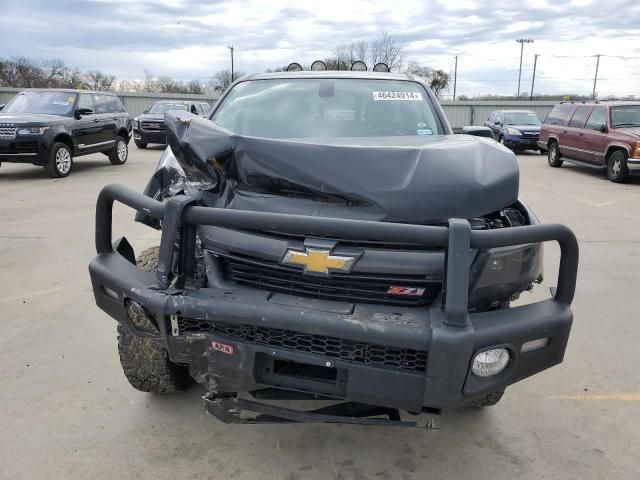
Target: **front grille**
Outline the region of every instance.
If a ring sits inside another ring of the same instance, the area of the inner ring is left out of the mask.
[[[210,333],[233,340],[322,356],[359,364],[379,367],[418,372],[425,372],[427,363],[428,355],[426,351],[421,351],[359,342],[320,335],[308,334],[287,330],[216,321],[215,322],[179,317],[178,326],[180,334],[189,333]]]
[[[162,131],[164,130],[164,123],[161,121],[142,121],[141,124],[141,128],[145,130],[149,130]]]
[[[523,137],[530,138],[539,138],[539,132],[523,132]]]
[[[16,127],[11,127],[3,126],[1,127],[0,128],[0,139],[14,139],[16,135]]]
[[[38,142],[13,142],[6,146],[0,146],[0,154],[9,154],[32,153],[38,153]]]
[[[327,300],[413,307],[430,305],[441,290],[441,282],[430,282],[419,276],[397,275],[382,275],[355,273],[332,273],[328,276],[315,276],[303,274],[302,269],[273,262],[264,261],[249,257],[229,254],[214,253],[220,260],[224,276],[231,282],[267,291]],[[387,293],[392,286],[424,288],[424,293],[420,296],[407,296],[391,295]]]

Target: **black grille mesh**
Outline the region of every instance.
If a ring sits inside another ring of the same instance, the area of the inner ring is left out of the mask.
[[[317,355],[365,365],[419,372],[426,372],[428,352],[359,342],[320,335],[301,333],[287,330],[216,321],[212,322],[180,317],[178,321],[179,330],[181,334],[187,333],[206,332],[239,341]]]
[[[398,275],[382,275],[351,273],[333,273],[328,277],[307,275],[303,274],[302,269],[237,255],[214,253],[220,260],[225,277],[232,282],[263,290],[326,300],[414,307],[430,305],[441,290],[441,282],[430,282],[418,276]],[[391,286],[415,287],[426,289],[422,296],[405,296],[391,295],[387,293]]]

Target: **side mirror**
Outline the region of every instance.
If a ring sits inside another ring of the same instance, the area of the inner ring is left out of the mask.
[[[482,137],[489,138],[495,140],[493,132],[489,127],[481,126],[466,126],[462,128],[462,133],[464,134]]]
[[[79,120],[82,116],[89,115],[90,115],[94,113],[92,109],[88,108],[77,108],[75,111],[74,117]]]
[[[605,124],[602,124],[599,129],[600,132],[605,133],[607,132],[607,128]]]
[[[5,106],[5,104],[0,104],[0,112]]]
[[[147,114],[149,112],[149,108],[148,108],[144,110],[143,113],[143,114]]]
[[[501,121],[499,120],[497,120],[493,123],[497,126],[500,126],[501,125]]]

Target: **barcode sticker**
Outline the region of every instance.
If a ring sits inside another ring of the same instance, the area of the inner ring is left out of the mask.
[[[415,92],[389,91],[373,91],[373,101],[422,101],[423,98],[421,93]]]

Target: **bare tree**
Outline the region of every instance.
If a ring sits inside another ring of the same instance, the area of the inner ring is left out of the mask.
[[[225,91],[232,82],[231,77],[231,71],[228,69],[224,69],[216,72],[212,80],[211,84],[214,90],[214,92],[219,93]],[[247,74],[243,72],[238,71],[234,73],[234,80]]]
[[[91,70],[82,75],[82,83],[84,87],[90,90],[105,91],[112,90],[116,81],[116,77],[113,75],[106,74],[98,70]]]
[[[404,58],[404,43],[397,37],[384,32],[372,39],[362,39],[356,40],[340,45],[334,49],[334,54],[337,61],[336,70],[348,70],[354,62],[359,60],[365,62],[370,69],[377,63],[382,62],[388,65],[391,70],[399,71],[402,66]]]
[[[334,54],[338,62],[338,67],[343,66],[337,69],[348,70],[355,61],[363,61],[366,63],[370,55],[371,47],[371,42],[363,39],[359,39],[340,45],[334,49]]]
[[[369,46],[369,57],[371,61],[371,67],[380,62],[384,63],[392,70],[400,71],[404,58],[404,43],[396,36],[390,35],[386,32],[383,32],[376,38],[370,41]]]
[[[426,80],[433,92],[438,96],[442,90],[446,89],[449,83],[450,78],[448,73],[440,69],[434,69],[430,67],[423,66],[414,61],[410,61],[407,65],[405,72],[421,77]]]

